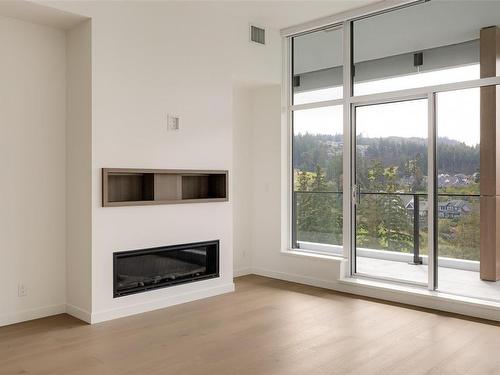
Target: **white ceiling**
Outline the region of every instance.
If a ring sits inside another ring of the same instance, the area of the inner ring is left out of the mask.
[[[64,30],[69,29],[81,22],[85,19],[85,17],[66,12],[29,1],[13,0],[0,0],[0,16],[4,16],[53,27]]]
[[[294,1],[265,1],[261,0],[249,1],[230,0],[222,1],[209,1],[197,0],[217,8],[223,13],[245,19],[249,22],[268,28],[281,29],[348,10],[381,0],[339,0],[317,1],[313,0],[307,1],[302,0]],[[84,17],[64,12],[44,5],[52,2],[45,0],[0,0],[0,15],[22,19],[32,22],[39,23],[63,29],[67,29],[82,21]],[[174,0],[155,0],[168,2]],[[133,0],[136,1],[149,2],[142,0]],[[131,0],[120,0],[124,1],[133,1]],[[180,0],[186,2],[190,0]]]
[[[500,0],[491,1],[433,1],[354,22],[354,58],[355,62],[370,60],[465,42],[479,38],[480,28],[495,25],[500,25]],[[302,36],[296,39],[296,58],[294,66],[297,73],[319,70],[341,65],[342,61],[340,32],[320,32]]]
[[[281,29],[335,14],[363,6],[372,3],[380,2],[380,0],[354,0],[304,1],[245,1],[232,0],[228,1],[216,1],[210,2],[214,7],[218,7],[225,12],[233,12],[238,15],[246,17],[248,21],[268,28]]]

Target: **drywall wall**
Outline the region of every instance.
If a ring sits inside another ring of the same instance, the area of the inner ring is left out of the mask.
[[[65,311],[65,114],[65,36],[64,31],[4,17],[0,17],[0,140],[0,212],[0,283],[2,287],[0,295],[0,325]],[[18,283],[24,283],[27,293],[25,297],[18,297]]]
[[[209,3],[171,2],[60,2],[51,5],[92,18],[92,304],[92,321],[96,322],[233,290],[233,81],[262,81],[280,83],[281,44],[278,30],[268,30],[266,47],[248,42],[248,18],[225,14]],[[229,169],[230,202],[157,206],[119,207],[101,207],[101,171],[103,167],[177,168],[190,169]],[[220,239],[221,278],[172,287],[126,297],[112,298],[112,252],[213,239]],[[166,117],[170,113],[180,116],[180,131],[167,131]]]
[[[91,132],[92,121],[91,116],[91,68],[91,21],[87,20],[67,31],[66,36],[66,94],[67,98],[66,119],[66,297],[67,311],[83,320],[90,320],[91,306],[91,225],[92,221],[91,180],[92,145]]]
[[[233,177],[234,181],[233,186],[233,253],[234,275],[237,276],[250,272],[252,252],[253,231],[252,227],[253,199],[254,195],[252,190],[253,182],[253,165],[252,161],[253,149],[252,137],[253,137],[253,88],[246,85],[235,83],[233,93]]]
[[[381,283],[367,282],[359,279],[347,281],[342,280],[346,273],[346,260],[320,255],[297,254],[286,250],[286,223],[283,219],[282,210],[287,204],[287,168],[286,123],[281,120],[280,100],[281,94],[278,85],[253,89],[247,97],[251,108],[252,118],[249,125],[252,130],[249,142],[252,146],[249,155],[237,163],[235,157],[235,167],[253,170],[253,183],[250,190],[253,194],[251,212],[246,214],[251,217],[251,237],[252,249],[251,266],[245,272],[351,293],[403,303],[489,319],[499,320],[499,307],[487,306],[449,295],[437,296],[434,292],[401,286],[396,290],[389,290]],[[245,140],[241,137],[235,139],[234,148],[244,147]],[[235,227],[235,237],[239,228]]]
[[[295,280],[315,285],[328,286],[336,286],[340,273],[341,262],[327,257],[310,256],[312,257],[296,256],[282,253],[282,216],[281,211],[283,202],[282,185],[282,140],[281,103],[281,88],[279,84],[252,88],[244,97],[250,110],[251,118],[248,124],[240,123],[247,128],[248,136],[235,138],[234,150],[245,149],[245,158],[235,156],[235,168],[252,171],[252,176],[249,187],[251,204],[245,214],[250,217],[249,227],[251,231],[250,241],[252,245],[250,268],[245,267],[244,271],[274,277],[288,279],[293,276]],[[235,227],[235,238],[241,232],[240,236],[246,236],[245,227]],[[252,145],[248,151],[248,144]]]

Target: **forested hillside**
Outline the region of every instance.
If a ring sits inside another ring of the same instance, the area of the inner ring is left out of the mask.
[[[358,137],[357,142],[358,159],[378,160],[385,166],[397,166],[399,171],[403,171],[410,155],[413,160],[418,155],[418,168],[422,171],[427,171],[427,140],[419,138],[400,138],[396,137],[380,138],[370,138]],[[313,172],[319,164],[325,171],[327,180],[330,180],[341,171],[342,143],[342,135],[327,135],[299,134],[294,137],[293,152],[294,168]],[[472,147],[463,143],[441,137],[438,141],[438,169],[440,173],[471,175],[479,171],[479,146]]]
[[[426,194],[427,190],[427,141],[419,138],[358,138],[356,165],[357,184],[361,187],[361,200],[357,208],[357,246],[375,249],[408,252],[413,252],[413,214],[408,201],[419,198],[421,207],[420,216],[420,235],[421,253],[426,254],[427,230]],[[342,165],[343,145],[341,136],[303,134],[295,136],[293,148],[297,236],[298,240],[338,245],[342,244],[342,193]],[[479,198],[463,196],[479,193],[479,146],[471,147],[459,142],[447,139],[438,139],[438,173],[457,177],[443,177],[444,185],[439,185],[438,200],[443,207],[449,202],[467,209],[452,216],[443,211],[440,217],[438,239],[440,256],[474,260],[479,260]]]

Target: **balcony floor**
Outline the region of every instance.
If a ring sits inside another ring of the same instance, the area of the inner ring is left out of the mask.
[[[500,301],[500,281],[494,282],[482,281],[479,277],[479,272],[449,268],[439,267],[438,274],[439,279],[438,284],[438,290],[445,292],[463,296]],[[414,265],[397,261],[385,260],[363,257],[357,257],[357,272],[366,275],[402,280],[421,283],[427,283],[427,265]]]

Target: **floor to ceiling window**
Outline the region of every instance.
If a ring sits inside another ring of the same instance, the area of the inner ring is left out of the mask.
[[[319,244],[328,245],[323,247],[327,251],[341,253],[342,239],[342,165],[343,149],[342,125],[343,121],[342,106],[331,106],[310,109],[298,110],[293,113],[293,170],[295,214],[296,247],[300,247],[304,249],[313,248]]]
[[[497,167],[489,155],[497,150],[490,140],[495,133],[498,102],[495,95],[499,78],[493,62],[500,53],[500,2],[451,2],[429,1],[411,4],[328,27],[289,37],[291,72],[288,83],[291,138],[291,245],[294,249],[325,252],[349,258],[351,276],[379,279],[390,282],[407,283],[443,292],[485,299],[500,300],[500,286],[493,262],[500,262],[495,256],[495,227],[490,220],[496,213],[496,181],[480,175]],[[348,191],[350,204],[345,204],[344,193]]]
[[[343,105],[324,105],[323,101],[341,99],[343,94],[342,45],[342,28],[334,27],[293,38],[293,105],[308,105],[293,111],[292,118],[293,137],[292,142],[292,176],[293,190],[292,194],[293,214],[293,247],[305,250],[313,250],[342,255],[343,196]],[[325,44],[332,48],[325,49]]]

